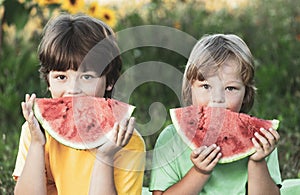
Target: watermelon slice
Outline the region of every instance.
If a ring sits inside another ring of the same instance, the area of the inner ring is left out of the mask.
[[[260,133],[260,128],[270,129],[269,128],[277,129],[279,125],[279,121],[275,119],[273,120],[266,120],[257,118],[246,114],[233,112],[228,109],[213,107],[189,106],[187,107],[170,109],[170,113],[172,121],[178,133],[184,142],[188,144],[193,149],[197,148],[204,145],[208,146],[214,143],[221,147],[222,157],[218,163],[229,163],[241,159],[250,155],[256,151],[251,140],[256,132]]]
[[[49,134],[59,142],[67,146],[77,149],[91,149],[97,147],[103,143],[103,137],[111,131],[115,122],[119,122],[126,118],[130,117],[135,107],[119,101],[112,99],[85,96],[83,97],[46,98],[36,98],[34,105],[34,114],[41,125]]]

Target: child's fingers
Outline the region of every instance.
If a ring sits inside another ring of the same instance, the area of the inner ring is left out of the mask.
[[[126,133],[128,120],[122,120],[119,125],[117,139],[116,145],[119,146],[121,146],[121,144],[124,138]]]
[[[30,98],[32,101],[33,103],[36,97],[36,94],[34,93],[33,93]]]
[[[26,100],[29,102],[33,103],[33,102],[36,97],[36,95],[34,93],[30,95],[28,94],[26,94]]]
[[[271,131],[272,131],[272,129],[268,130],[267,130],[263,128],[260,129],[260,130],[264,135],[267,140],[270,144],[270,145],[275,146],[277,144],[277,140],[278,140],[273,134]]]
[[[108,137],[104,138],[103,139],[103,143],[98,147],[97,151],[99,151],[103,154],[108,155],[113,155],[124,146],[128,143],[133,132],[135,123],[134,117],[129,120],[127,119],[120,122],[121,123],[116,122],[113,127],[112,131],[108,134]]]
[[[213,151],[217,148],[216,144],[212,144],[212,145],[206,148],[200,153],[199,154],[198,158],[201,162],[202,161],[206,160],[207,164],[213,159],[213,155],[214,155]]]
[[[26,101],[28,108],[28,109],[32,110],[32,109],[34,102],[35,98],[36,98],[35,94],[32,94],[29,98],[27,102]]]
[[[192,158],[197,158],[201,152],[202,153],[207,147],[208,146],[201,146],[201,147],[194,149],[191,155]]]
[[[217,164],[222,156],[222,155],[219,151],[221,150],[214,150],[214,152],[212,160],[210,160],[208,165],[207,168],[212,170]]]
[[[29,120],[29,116],[32,111],[32,108],[31,110],[27,103],[23,102],[21,103],[22,111],[23,115],[27,122]]]
[[[206,157],[204,160],[205,163],[209,166],[212,162],[216,161],[216,159],[219,159],[217,158],[220,153],[220,147],[215,145],[214,143],[211,147],[211,151],[210,152]],[[217,161],[218,162],[218,160]]]
[[[204,174],[210,174],[213,169],[216,165],[222,156],[220,152],[220,147],[219,147],[214,144],[208,147],[201,147],[194,150],[191,155],[191,160],[193,161],[194,165],[198,171]]]
[[[23,115],[27,121],[29,115],[32,111],[33,104],[36,97],[35,93],[34,95],[33,93],[31,96],[28,94],[26,94],[25,97],[25,102],[22,102],[21,104]]]
[[[264,150],[268,150],[270,147],[271,146],[266,137],[263,136],[256,132],[254,135],[256,137],[263,148]]]
[[[133,133],[135,124],[135,118],[133,117],[132,116],[129,120],[127,127],[126,133],[124,139],[122,141],[122,145],[121,145],[122,147],[126,145],[127,145],[127,144],[129,141]]]
[[[29,125],[33,126],[34,124],[34,116],[33,112],[29,112],[28,120],[27,120],[29,124]]]
[[[274,136],[275,140],[275,144],[277,144],[279,142],[280,136],[278,132],[278,131],[275,130],[271,128],[270,127],[269,132]]]
[[[114,144],[115,143],[117,142],[118,135],[119,123],[115,123],[113,127],[112,134],[111,133],[111,138]]]
[[[28,102],[30,98],[30,95],[29,94],[25,94],[25,102]]]
[[[262,150],[262,148],[259,142],[254,138],[252,138],[252,142],[254,146],[256,149],[256,151]]]
[[[29,128],[31,132],[31,135],[37,135],[41,132],[39,132],[40,130],[38,124],[35,120],[35,118],[33,112],[31,112],[28,117],[28,120],[27,120]]]
[[[250,159],[256,161],[262,161],[260,160],[264,159],[265,155],[265,152],[263,147],[256,138],[252,138],[252,142],[256,150],[256,152],[255,153],[251,155]]]
[[[23,115],[26,120],[27,120],[28,116],[28,111],[26,105],[26,103],[24,102],[22,102],[21,105]]]

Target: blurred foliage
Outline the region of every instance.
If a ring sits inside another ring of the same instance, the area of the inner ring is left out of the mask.
[[[241,4],[230,4],[225,1],[185,0],[149,0],[130,8],[130,12],[124,1],[122,5],[114,4],[113,8],[117,22],[114,28],[115,32],[131,27],[148,24],[153,24],[167,26],[178,29],[198,39],[205,34],[216,33],[234,33],[243,38],[251,50],[256,60],[256,84],[258,89],[257,100],[250,114],[263,118],[277,118],[281,121],[280,126],[279,160],[283,179],[290,178],[300,178],[300,112],[300,105],[298,100],[300,96],[300,1],[292,0],[275,0],[235,1]],[[12,194],[14,183],[11,176],[14,166],[18,145],[21,125],[24,121],[21,112],[20,103],[24,98],[25,93],[35,92],[39,97],[48,96],[45,84],[40,81],[38,70],[38,62],[36,54],[42,28],[50,17],[58,13],[57,8],[63,10],[58,4],[41,5],[30,1],[0,0],[0,17],[1,21],[0,38],[0,128],[1,135],[0,150],[0,194]],[[148,109],[153,102],[161,102],[167,110],[170,108],[180,106],[180,101],[174,92],[164,85],[156,82],[149,82],[136,87],[130,98],[130,103],[137,107],[135,113],[138,123],[144,124],[151,120]],[[160,61],[171,65],[183,72],[187,58],[174,52],[161,48],[144,47],[133,49],[122,54],[124,64],[123,71],[139,63],[150,61]],[[163,127],[171,123],[168,115],[166,121],[158,131],[151,135],[144,137],[148,150],[153,149],[156,139]],[[147,187],[149,180],[149,172],[146,172],[144,184]]]

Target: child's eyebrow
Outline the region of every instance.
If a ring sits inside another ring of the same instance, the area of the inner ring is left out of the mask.
[[[205,79],[201,80],[197,80],[200,82],[203,83],[207,83],[209,82]]]
[[[93,75],[98,77],[102,76],[97,72],[95,71],[84,71],[79,73],[84,74],[88,74]]]
[[[80,71],[78,72],[84,73],[97,74],[99,74],[95,71],[89,70],[87,71]]]
[[[242,81],[238,80],[229,80],[231,81],[226,81],[225,84],[230,84],[234,83],[244,85],[244,83]]]
[[[53,69],[52,74],[65,74],[67,72],[65,71],[58,71],[54,70]]]

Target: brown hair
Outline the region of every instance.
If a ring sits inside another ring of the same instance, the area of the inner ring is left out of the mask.
[[[50,20],[45,26],[42,39],[38,49],[38,53],[40,62],[40,68],[39,70],[42,78],[46,80],[48,86],[49,86],[48,77],[49,72],[53,70],[58,71],[65,71],[71,69],[76,71],[79,69],[83,71],[90,70],[97,72],[101,76],[106,75],[106,86],[113,86],[120,75],[122,64],[118,47],[112,29],[102,21],[82,14],[78,15],[61,14],[61,15]],[[111,97],[111,91],[106,91],[104,95],[106,97]]]
[[[192,104],[191,89],[191,82],[196,79],[199,80],[205,80],[205,77],[213,71],[216,71],[227,59],[232,58],[238,61],[240,65],[239,70],[241,74],[242,79],[245,86],[245,94],[243,103],[240,112],[247,113],[252,108],[254,101],[255,93],[256,89],[254,83],[254,62],[253,57],[248,47],[244,41],[236,35],[230,34],[215,34],[213,35],[206,35],[201,38],[196,44],[193,49],[189,57],[185,70],[183,78],[182,93],[182,99],[185,106]]]

